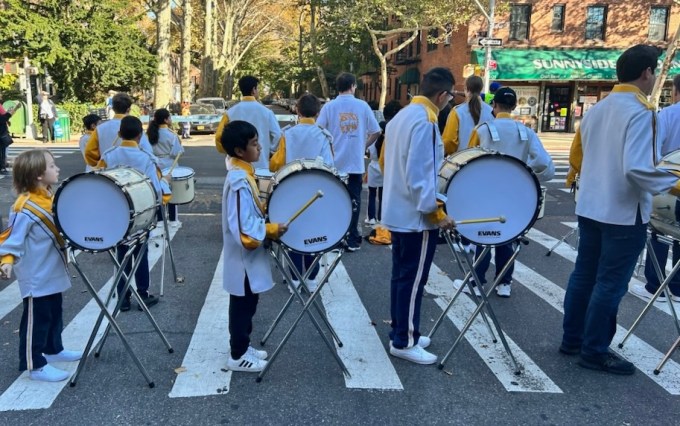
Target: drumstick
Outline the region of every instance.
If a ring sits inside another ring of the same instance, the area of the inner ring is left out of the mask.
[[[172,172],[178,163],[178,161],[181,155],[181,151],[175,158],[175,159],[168,173],[166,174],[172,176]]]
[[[503,223],[507,222],[505,216],[500,216],[498,217],[486,218],[474,219],[470,219],[466,220],[456,221],[456,225],[477,224],[477,223],[498,222]]]
[[[301,214],[313,203],[319,198],[323,197],[324,193],[320,190],[318,190],[298,211],[293,214],[289,220],[285,223],[285,224],[287,228],[290,224],[292,222]]]

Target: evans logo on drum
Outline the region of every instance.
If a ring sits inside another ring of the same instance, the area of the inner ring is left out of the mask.
[[[478,231],[478,236],[483,237],[500,237],[501,235],[501,231],[483,230],[485,231]]]
[[[103,237],[99,237],[85,236],[84,239],[85,242],[104,242],[104,238]]]
[[[327,242],[327,236],[318,236],[320,237],[315,237],[307,239],[304,239],[304,244],[307,245],[319,243]]]

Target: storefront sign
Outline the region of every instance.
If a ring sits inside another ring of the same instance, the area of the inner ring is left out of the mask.
[[[616,61],[624,50],[610,49],[605,50],[593,49],[576,49],[570,50],[542,49],[497,49],[492,51],[492,58],[497,62],[497,69],[490,72],[491,79],[504,80],[611,80],[616,81]],[[675,75],[680,73],[680,53],[678,53],[671,65],[667,78],[672,79]],[[472,56],[480,65],[484,63],[485,50],[473,50]],[[659,67],[663,59],[663,54],[659,59]]]

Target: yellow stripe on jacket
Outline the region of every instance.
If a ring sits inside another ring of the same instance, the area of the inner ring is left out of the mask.
[[[459,118],[455,108],[453,108],[449,114],[446,123],[444,130],[442,134],[442,138],[445,150],[445,157],[458,151],[458,148],[460,144],[459,137]]]

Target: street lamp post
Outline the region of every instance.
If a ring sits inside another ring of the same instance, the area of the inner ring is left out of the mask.
[[[35,128],[33,122],[33,111],[32,107],[33,103],[32,98],[32,91],[30,78],[31,74],[30,69],[30,64],[28,56],[24,56],[24,71],[26,79],[27,116],[27,120],[25,128],[25,134],[27,139],[36,139],[36,135]]]
[[[485,48],[485,55],[484,78],[484,92],[487,93],[489,92],[490,80],[490,64],[492,60],[492,49],[490,44],[487,44]],[[488,26],[487,37],[489,39],[493,38],[494,23],[495,17],[495,0],[489,0]]]

